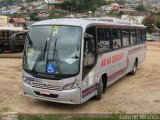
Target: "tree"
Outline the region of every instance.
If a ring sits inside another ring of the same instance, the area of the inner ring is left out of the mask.
[[[125,5],[126,0],[118,0],[117,3],[118,1],[119,5]]]
[[[113,17],[117,16],[116,15],[114,11],[113,10],[109,12],[108,15],[108,16]]]
[[[119,13],[120,16],[124,14],[123,10],[122,12],[121,10]]]
[[[56,6],[61,8],[65,10],[67,10],[71,12],[82,12],[91,11],[95,11],[96,9],[97,8],[107,3],[106,2],[105,0],[68,0],[66,1],[65,1],[62,3],[58,5],[56,5]]]
[[[39,18],[37,16],[37,12],[32,12],[30,15],[30,20],[37,21],[39,21]]]
[[[50,17],[50,19],[55,18],[61,18],[66,16],[68,14],[66,12],[59,10],[52,10],[48,11],[50,15],[49,19]]]
[[[21,18],[25,17],[21,14],[11,14],[6,16],[9,16],[7,17],[16,18],[20,18],[23,17]]]
[[[146,26],[147,26],[146,30],[148,33],[152,33],[155,32],[155,26],[154,25],[155,21],[155,17],[153,16],[149,16],[145,18],[142,23]]]
[[[152,33],[156,31],[156,27],[160,29],[160,16],[159,15],[155,15],[153,16],[149,16],[144,19],[143,22],[144,25],[147,26],[146,30],[148,31],[146,32]]]
[[[134,9],[140,12],[146,12],[147,11],[146,7],[142,4],[140,5],[139,5]]]
[[[160,15],[159,15],[155,17],[156,26],[159,28],[160,28]]]

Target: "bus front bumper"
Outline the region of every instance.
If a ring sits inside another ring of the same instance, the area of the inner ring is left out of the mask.
[[[33,97],[37,99],[41,99],[42,100],[56,102],[60,103],[73,104],[81,104],[80,95],[81,97],[80,93],[80,89],[79,88],[68,90],[57,91],[53,90],[47,90],[50,94],[51,95],[44,95],[40,94],[40,91],[44,91],[42,90],[47,91],[45,90],[47,89],[35,88],[29,85],[24,82],[23,81],[23,85],[24,93],[26,96]]]

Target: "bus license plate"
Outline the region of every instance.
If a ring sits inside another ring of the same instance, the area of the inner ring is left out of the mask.
[[[51,93],[49,91],[45,90],[41,90],[40,93],[41,94],[46,95],[50,95]]]

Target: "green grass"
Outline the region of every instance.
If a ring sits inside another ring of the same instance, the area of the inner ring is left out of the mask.
[[[70,115],[66,116],[68,115],[19,115],[18,120],[119,120],[119,117],[117,116],[101,117],[97,117],[96,115],[90,117],[88,116],[82,116],[82,118],[79,114],[76,118],[76,115],[72,116]]]
[[[159,115],[143,115],[145,116],[147,117],[140,117],[140,115],[124,115],[125,116],[133,116],[132,117],[128,118],[125,118],[127,117],[122,118],[123,115],[123,114],[122,115],[122,116],[118,115],[18,115],[18,119],[16,120],[155,120],[155,119],[159,120]],[[136,116],[138,117],[133,117],[134,116]]]

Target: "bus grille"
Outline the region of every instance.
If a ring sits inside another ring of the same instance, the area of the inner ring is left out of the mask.
[[[53,86],[39,83],[33,82],[30,83],[30,84],[32,87],[46,89],[50,90],[54,90],[61,91],[62,89],[62,87],[58,86]]]

